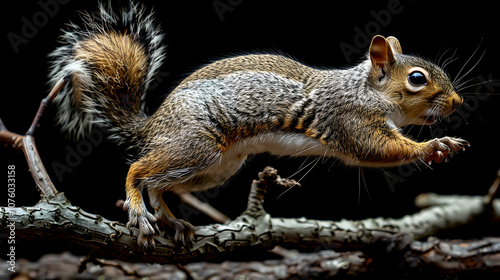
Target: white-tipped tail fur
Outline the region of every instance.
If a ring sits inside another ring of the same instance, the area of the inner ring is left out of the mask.
[[[69,81],[53,102],[58,106],[57,122],[63,132],[73,139],[81,138],[85,133],[89,132],[94,124],[104,125],[111,133],[110,138],[121,143],[125,142],[140,121],[145,119],[144,102],[145,93],[159,68],[165,55],[164,36],[159,26],[154,23],[154,14],[141,5],[131,2],[128,6],[122,7],[115,11],[110,3],[99,3],[99,10],[94,13],[82,13],[80,24],[69,23],[60,38],[62,45],[49,54],[51,64],[49,77],[51,86],[65,76]]]

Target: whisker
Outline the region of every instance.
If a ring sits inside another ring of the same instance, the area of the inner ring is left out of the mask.
[[[368,187],[366,183],[363,170],[362,169],[362,174],[363,184],[367,193],[369,200],[372,201],[370,193],[368,189]]]
[[[360,166],[358,169],[358,206],[360,205],[361,195],[361,172],[362,168]]]
[[[445,62],[441,68],[443,69],[445,68],[450,64],[455,61],[459,59],[459,57],[456,57],[456,58],[449,60],[446,64]]]
[[[453,84],[455,84],[455,82],[465,68],[466,66],[474,56],[479,49],[480,46],[482,42],[482,38],[481,40],[476,48],[472,54],[467,60],[460,70],[457,74],[455,78],[452,83]],[[464,77],[460,78],[461,79]],[[484,53],[483,54],[484,56]]]
[[[319,157],[312,162],[314,163],[313,165],[298,181],[297,179],[297,183],[300,183],[314,168],[320,161],[322,157]]]
[[[328,150],[325,150],[325,153],[321,156],[317,158],[310,163],[305,166],[300,170],[293,174],[290,178],[292,177],[304,169],[308,166],[312,164],[313,164],[311,168],[298,180],[297,179],[297,183],[300,183],[302,179],[304,179],[314,168],[322,159],[326,158],[326,154],[328,153]]]
[[[306,149],[303,149],[299,152],[294,155],[293,156],[295,157],[300,155],[301,154],[313,149],[318,147],[319,146],[321,145],[319,144],[312,146]]]
[[[417,135],[417,138],[419,138],[421,133],[422,133],[423,127],[426,125],[422,125],[420,128],[420,129]],[[427,121],[430,116],[427,116],[425,120],[426,123]]]
[[[302,170],[306,168],[310,165],[313,164],[313,165],[300,179],[295,182],[297,183],[293,185],[284,190],[276,199],[278,199],[282,197],[283,195],[289,191],[294,187],[301,184],[298,184],[310,173],[321,159],[321,158],[325,156],[325,154],[322,156],[317,158],[309,163],[298,171],[288,177],[291,178],[302,171]]]
[[[419,161],[425,166],[431,170],[432,170],[434,169],[430,166],[431,165],[427,163],[423,158],[419,157],[418,156]]]
[[[409,124],[404,127],[405,129],[409,126],[410,126],[407,131],[407,133],[410,133],[415,126],[415,124]]]
[[[358,176],[358,206],[360,205],[361,195],[361,178],[363,181],[363,183],[365,190],[367,193],[369,199],[371,202],[371,196],[368,189],[365,179],[362,167],[359,167]]]
[[[476,93],[478,92],[470,93],[462,93],[461,91],[460,95],[479,95],[494,96],[500,96],[500,93]]]
[[[489,80],[480,82],[470,85],[468,85],[462,88],[459,89],[462,90],[476,86],[492,82],[500,82],[500,80]]]
[[[289,191],[294,187],[299,184],[298,183],[298,181],[297,183],[285,189],[276,199],[278,199],[283,196],[283,195]]]
[[[303,164],[309,160],[309,157],[307,157],[304,161],[299,167],[299,168],[300,169],[291,175],[286,177],[291,178],[292,178],[301,172],[312,164],[313,164],[316,159],[310,162],[305,165]]]
[[[465,85],[470,82],[471,82],[480,78],[482,76],[478,76],[473,78],[472,78],[464,82],[460,83],[456,85],[454,85],[455,89],[455,90],[459,91],[461,87]]]
[[[457,51],[457,49],[455,49],[455,50],[451,56],[443,61],[443,63],[440,67],[444,69],[445,68],[451,63],[459,59],[459,57],[454,57]]]
[[[431,108],[430,114],[426,117],[425,122],[427,122],[429,118],[433,117],[435,122],[436,121],[437,121],[438,112],[439,108],[436,106],[435,106]],[[418,135],[417,133],[417,138],[419,137],[425,125],[422,125],[420,129]]]
[[[474,70],[476,66],[477,66],[484,56],[486,52],[487,51],[483,51],[482,55],[479,57],[478,61],[474,64],[470,70],[466,72],[463,76],[452,83],[454,86],[456,83],[460,83],[461,80],[467,76],[470,72]],[[458,78],[458,75],[457,76]]]
[[[451,48],[449,48],[443,52],[439,57],[439,58],[436,63],[438,65],[440,65],[441,60],[447,52],[451,50]],[[439,49],[437,56],[436,54],[436,59],[439,54],[439,51],[442,49],[440,47],[440,50]]]
[[[432,126],[429,126],[429,129],[431,137],[434,138],[433,133]]]

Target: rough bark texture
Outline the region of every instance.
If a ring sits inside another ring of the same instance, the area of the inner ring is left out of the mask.
[[[327,257],[320,253],[309,255],[311,269],[319,264],[325,274],[332,276],[333,271],[352,269],[351,273],[359,273],[370,270],[371,262],[394,265],[398,267],[421,268],[432,266],[439,271],[498,271],[500,267],[500,238],[489,238],[477,241],[444,241],[432,238],[426,241],[414,241],[414,237],[423,238],[443,229],[465,224],[484,214],[483,197],[441,196],[434,194],[423,195],[417,198],[417,205],[436,205],[400,219],[379,218],[356,221],[342,220],[338,222],[310,220],[303,218],[295,219],[273,218],[263,210],[262,204],[267,186],[274,184],[283,184],[288,185],[289,181],[281,179],[273,168],[266,168],[253,183],[247,210],[238,218],[225,224],[217,224],[199,227],[196,232],[196,236],[191,248],[181,248],[176,246],[170,236],[156,238],[158,246],[154,252],[145,252],[138,247],[135,239],[126,228],[124,224],[108,220],[98,215],[90,214],[73,205],[61,193],[49,199],[45,197],[34,207],[0,208],[1,233],[6,234],[8,230],[6,221],[16,221],[16,238],[25,239],[62,239],[88,248],[95,257],[115,258],[127,262],[174,263],[186,263],[217,258],[224,259],[235,253],[270,250],[277,245],[289,248],[299,248],[318,252],[325,249],[340,251],[350,251],[350,253],[325,253]],[[498,220],[500,216],[500,200],[494,200],[490,218]],[[301,260],[302,266],[306,267],[307,260]]]

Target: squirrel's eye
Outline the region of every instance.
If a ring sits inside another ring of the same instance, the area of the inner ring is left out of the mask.
[[[425,76],[422,72],[418,71],[414,71],[408,75],[408,80],[412,85],[417,86],[427,85],[427,81]]]

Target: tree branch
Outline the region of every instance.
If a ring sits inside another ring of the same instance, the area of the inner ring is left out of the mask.
[[[170,235],[154,238],[157,245],[155,252],[147,253],[137,246],[135,236],[130,237],[130,233],[122,223],[110,221],[99,215],[90,214],[71,204],[62,193],[49,199],[44,198],[34,207],[0,208],[0,220],[16,221],[16,237],[27,239],[63,239],[91,249],[96,256],[135,262],[182,263],[211,259],[237,252],[270,249],[277,245],[313,250],[319,248],[342,250],[372,250],[376,248],[400,251],[409,246],[415,237],[421,238],[433,234],[439,230],[468,223],[476,217],[482,215],[484,208],[482,197],[443,196],[433,195],[421,196],[416,200],[421,204],[439,204],[399,219],[378,218],[355,221],[342,220],[338,222],[287,218],[273,218],[262,208],[263,196],[268,185],[279,184],[281,180],[274,169],[268,167],[259,174],[259,180],[253,181],[247,210],[239,217],[225,224],[217,224],[198,227],[194,241],[191,248],[178,248]],[[500,202],[497,198],[493,204],[496,220],[500,217]],[[8,233],[8,228],[2,223],[0,233]]]
[[[40,126],[40,122],[46,109],[57,95],[67,81],[62,78],[53,88],[47,97],[43,99],[33,121],[25,136],[20,135],[9,131],[1,119],[0,120],[0,144],[5,144],[10,145],[14,148],[23,152],[35,182],[42,194],[49,197],[56,196],[58,192],[51,180],[42,162],[35,144],[34,135],[39,127]]]

